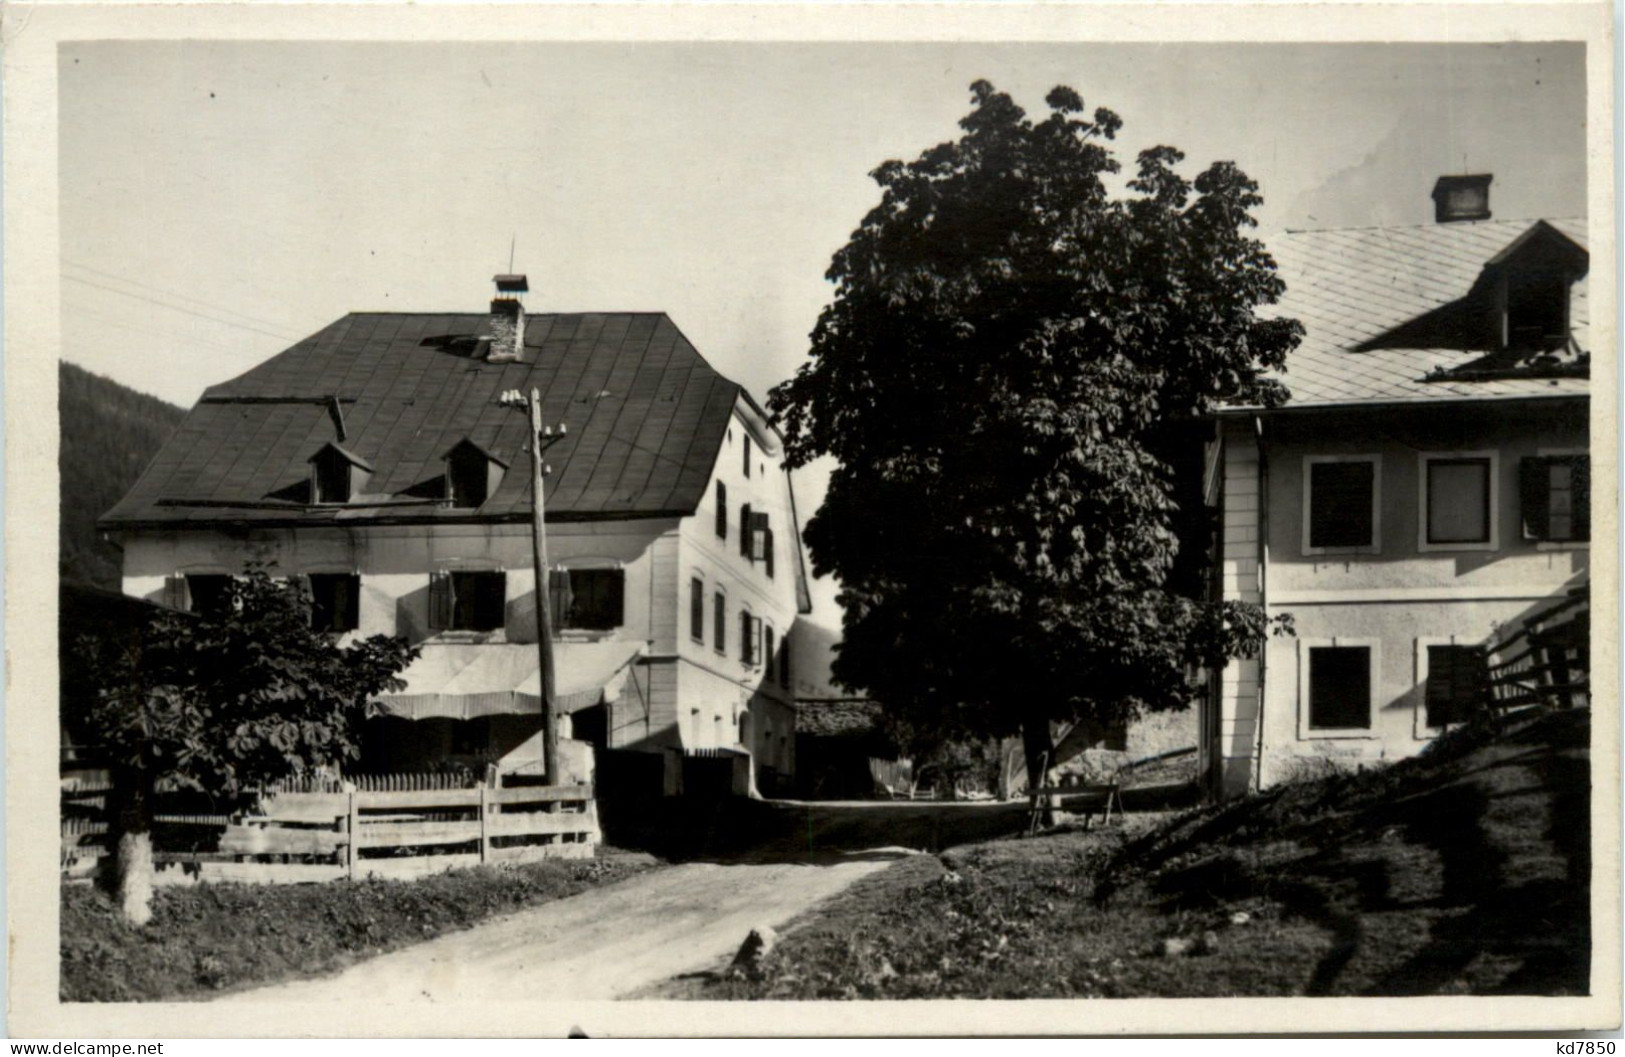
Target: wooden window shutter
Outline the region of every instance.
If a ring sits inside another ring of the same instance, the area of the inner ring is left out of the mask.
[[[191,603],[186,577],[181,575],[165,577],[164,587],[163,604],[173,609],[185,611],[190,611]]]
[[[772,529],[765,529],[765,571],[768,578],[773,578],[775,573],[775,556],[774,535]]]
[[[715,527],[716,535],[721,539],[727,539],[728,511],[727,489],[724,482],[716,481],[716,514]]]
[[[430,574],[428,617],[430,630],[446,630],[452,626],[454,602],[451,573],[445,571],[437,571]]]
[[[1590,463],[1589,456],[1572,457],[1573,520],[1572,539],[1576,541],[1590,541]]]
[[[753,656],[751,631],[752,619],[749,611],[741,610],[740,615],[741,659],[748,664],[753,662]]]
[[[1546,457],[1525,457],[1520,462],[1520,510],[1525,537],[1543,541],[1549,537],[1550,519],[1549,515],[1550,473],[1551,459]]]
[[[748,503],[742,505],[739,519],[741,528],[740,537],[740,554],[748,558],[752,558],[752,539],[754,534],[753,529],[754,523],[751,507]]]
[[[574,599],[570,572],[566,569],[553,569],[548,571],[548,594],[551,618],[555,628],[563,628],[568,626],[567,622],[572,610]]]

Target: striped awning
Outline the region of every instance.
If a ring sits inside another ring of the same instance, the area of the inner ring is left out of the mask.
[[[422,647],[422,655],[401,674],[408,687],[400,693],[379,696],[386,714],[409,719],[445,718],[464,720],[503,714],[539,714],[541,710],[538,649],[535,644],[429,644]],[[552,653],[555,666],[555,713],[562,715],[620,698],[633,660],[645,650],[642,642],[555,643]]]

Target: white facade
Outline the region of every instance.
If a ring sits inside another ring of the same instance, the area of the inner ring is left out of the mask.
[[[743,747],[761,764],[788,775],[794,771],[794,715],[791,694],[779,679],[778,652],[798,618],[799,530],[776,436],[754,408],[742,398],[737,403],[704,500],[693,516],[548,523],[547,560],[557,570],[614,569],[624,573],[623,617],[619,626],[603,630],[559,629],[556,640],[641,642],[645,649],[609,715],[608,747],[652,750]],[[246,562],[275,562],[274,575],[347,574],[360,578],[357,627],[346,635],[399,634],[415,644],[536,642],[538,622],[529,525],[524,524],[376,525],[338,523],[290,528],[224,527],[124,530],[124,593],[163,602],[170,577],[241,573]],[[431,631],[430,578],[438,572],[503,572],[505,599],[502,627],[487,631]],[[740,507],[744,504],[767,516],[775,544],[774,573],[740,552]],[[740,642],[741,610],[750,612],[773,637],[772,669],[759,646],[747,663]],[[691,580],[705,585],[704,625],[697,640],[691,622]],[[728,491],[727,539],[717,537],[716,482]],[[724,597],[724,650],[718,653],[713,596],[719,590]],[[745,444],[751,451],[750,474],[745,473]]]

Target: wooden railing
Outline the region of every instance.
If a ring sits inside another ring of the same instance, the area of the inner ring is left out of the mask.
[[[219,828],[217,850],[155,853],[158,883],[226,882],[277,883],[373,878],[412,878],[487,862],[526,862],[546,858],[591,858],[600,837],[597,809],[589,786],[481,788],[335,792],[286,792],[264,796],[260,811],[234,820],[216,817],[195,820]],[[106,820],[63,812],[63,871],[69,877],[86,876],[106,853]]]
[[[1489,705],[1496,714],[1534,706],[1565,708],[1589,706],[1589,584],[1572,589],[1563,600],[1523,619],[1518,626],[1490,643],[1488,673]]]

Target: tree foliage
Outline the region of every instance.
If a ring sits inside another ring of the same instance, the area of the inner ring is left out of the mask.
[[[154,617],[136,650],[123,643],[88,655],[94,658],[96,692],[90,704],[89,722],[116,770],[173,786],[223,796],[254,789],[297,771],[359,758],[359,721],[374,713],[376,695],[405,687],[397,674],[419,653],[403,639],[378,634],[340,648],[332,635],[312,630],[306,594],[297,583],[273,579],[266,568],[257,565],[231,581],[227,599],[217,613],[167,613]]]
[[[1106,723],[1190,701],[1186,668],[1256,651],[1267,625],[1257,608],[1183,598],[1166,587],[1177,549],[1166,428],[1232,400],[1276,404],[1287,395],[1266,373],[1281,368],[1302,331],[1294,320],[1260,318],[1284,288],[1262,243],[1247,234],[1260,198],[1256,184],[1230,162],[1217,162],[1190,181],[1178,173],[1183,154],[1165,145],[1142,151],[1125,186],[1110,146],[1123,122],[1106,108],[1089,115],[1072,88],[1051,91],[1048,117],[1034,122],[1007,96],[977,81],[961,138],[929,149],[913,162],[888,161],[872,173],[883,194],[826,273],[836,292],[812,334],[811,360],[770,395],[792,467],[826,454],[837,460],[827,498],[805,530],[815,570],[841,580],[845,630],[834,677],[943,730],[978,736],[1047,727],[1047,721],[1088,717]]]

